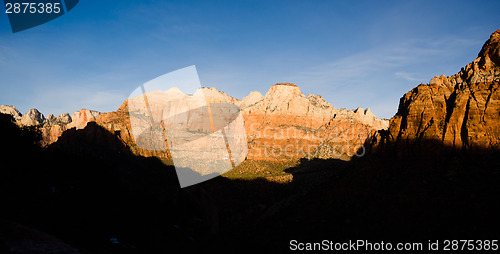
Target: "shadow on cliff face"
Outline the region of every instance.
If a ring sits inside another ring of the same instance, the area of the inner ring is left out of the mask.
[[[0,217],[33,227],[56,236],[75,247],[98,253],[153,253],[232,249],[237,250],[264,249],[279,252],[289,251],[289,240],[316,241],[324,240],[341,241],[362,239],[392,241],[398,240],[423,241],[446,238],[453,239],[498,239],[499,213],[498,190],[500,159],[498,152],[471,153],[439,148],[440,154],[433,153],[431,149],[399,153],[405,149],[382,149],[350,162],[335,160],[303,160],[296,166],[285,170],[293,179],[286,183],[277,183],[264,178],[237,180],[220,177],[180,190],[174,168],[163,164],[159,159],[134,156],[115,135],[92,123],[82,130],[69,130],[50,148],[42,149],[35,146],[36,134],[27,130],[20,130],[8,119],[0,115],[2,133],[4,141],[0,183],[2,206]],[[424,149],[428,144],[420,144]]]

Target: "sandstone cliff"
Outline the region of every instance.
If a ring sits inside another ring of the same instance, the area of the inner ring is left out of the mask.
[[[249,158],[259,160],[287,160],[299,158],[340,158],[347,159],[355,154],[361,147],[366,138],[371,135],[375,130],[388,128],[388,121],[376,118],[368,108],[365,112],[361,107],[355,110],[336,109],[320,96],[310,94],[306,97],[295,84],[287,83],[278,83],[270,88],[264,97],[260,97],[256,94],[252,94],[242,100],[242,105],[250,105],[242,108],[249,145]]]
[[[214,88],[200,88],[195,92],[194,96],[202,94],[208,103],[222,103],[233,104],[239,107],[243,116],[248,146],[248,159],[274,161],[293,160],[304,158],[340,158],[347,159],[356,154],[363,144],[366,138],[379,129],[388,129],[388,120],[379,119],[368,109],[359,108],[355,110],[337,109],[327,102],[319,95],[304,95],[298,86],[290,83],[278,83],[270,88],[264,97],[260,92],[252,92],[240,101]],[[139,96],[125,101],[117,111],[105,113],[84,109],[76,112],[71,116],[67,114],[63,114],[57,117],[50,115],[46,118],[36,110],[32,110],[23,116],[13,106],[1,106],[0,111],[13,115],[20,125],[37,125],[41,127],[43,139],[42,144],[47,145],[56,142],[63,132],[72,128],[83,129],[90,122],[95,122],[119,137],[122,142],[135,154],[149,157],[154,156],[168,161],[171,157],[169,150],[157,149],[138,146],[133,134],[130,117],[132,112],[137,113],[131,104],[143,99]],[[168,104],[175,103],[177,110],[182,110],[190,96],[183,94],[178,88],[172,88],[167,91],[153,91],[147,92],[148,104],[152,113],[151,119],[161,119],[167,113],[160,110]],[[189,128],[193,130],[204,129],[203,123],[195,119],[201,119],[201,112],[193,112],[189,115],[181,115],[189,118]],[[164,146],[163,142],[157,143],[149,140],[152,145],[160,147]]]
[[[442,76],[432,78],[428,84],[421,84],[407,93],[401,98],[397,113],[390,121],[389,131],[386,138],[397,143],[427,140],[435,141],[448,147],[470,149],[480,148],[495,149],[500,149],[500,30],[496,30],[486,42],[479,53],[477,58],[456,74],[448,77]]]
[[[73,120],[68,124],[67,129],[71,128],[76,127],[76,129],[80,129],[84,128],[87,124],[88,122],[92,121],[96,121],[96,120],[101,113],[97,111],[85,109],[83,109],[74,113],[73,114],[71,118]]]

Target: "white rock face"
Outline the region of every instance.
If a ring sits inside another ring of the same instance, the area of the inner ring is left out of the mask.
[[[45,118],[37,109],[30,109],[28,112],[21,117],[21,122],[20,120],[21,125],[26,126],[32,126],[44,124]]]
[[[365,109],[367,110],[362,110],[364,109],[360,107],[354,111],[354,119],[362,123],[373,127],[377,129],[387,129],[389,125],[389,121],[384,119],[379,119],[373,114],[369,108]]]
[[[328,118],[332,117],[337,111],[333,106],[325,101],[321,96],[309,94],[307,97],[303,94],[298,86],[288,83],[278,83],[270,88],[270,89],[263,98],[259,92],[253,92],[241,101],[240,105],[243,105],[242,111],[263,114],[288,114],[298,116]]]
[[[96,121],[97,118],[101,113],[97,111],[85,109],[76,112],[72,114],[71,120],[72,120],[67,126],[68,129],[75,127],[78,129],[82,129],[86,127],[87,123],[91,121]],[[67,119],[67,116],[63,116],[60,118],[64,118]]]
[[[70,115],[68,114],[70,113],[64,113],[60,115],[55,119],[57,120],[55,120],[57,124],[62,124],[60,125],[67,124],[68,124],[72,122],[72,119]]]
[[[15,121],[18,122],[21,120],[22,115],[14,106],[8,105],[1,105],[0,108],[0,113],[7,114],[8,114],[12,115]]]
[[[208,88],[204,87],[203,88],[199,88],[195,93],[195,94],[199,93],[203,93],[204,97],[206,98],[207,102],[214,103],[230,103],[235,104],[236,100],[232,97],[220,91],[213,87]]]
[[[368,109],[359,108],[355,110],[337,109],[327,102],[319,95],[310,94],[306,97],[301,91],[299,87],[290,83],[278,83],[270,88],[264,97],[258,92],[253,92],[241,100],[235,102],[247,116],[251,117],[258,115],[262,116],[269,115],[288,115],[293,117],[287,121],[302,121],[307,122],[313,127],[317,127],[333,119],[344,119],[361,123],[372,127],[376,129],[387,129],[390,121],[378,118]],[[283,124],[286,124],[287,120],[283,118]]]
[[[302,112],[296,112],[296,110],[303,111],[307,110],[307,107],[304,107],[307,102],[306,98],[301,92],[299,87],[292,84],[284,83],[282,84],[277,84],[273,86],[269,89],[261,103],[259,105],[255,105],[255,108],[259,108],[261,110],[267,111],[267,113],[274,113],[295,112],[300,114]]]
[[[241,100],[237,101],[236,102],[235,104],[241,108],[242,110],[262,100],[264,97],[260,92],[256,91],[252,91],[249,95],[245,97]]]
[[[51,123],[55,122],[56,118],[53,114],[49,114],[46,119],[45,124],[53,124]]]
[[[131,133],[136,145],[141,149],[157,151],[164,151],[169,150],[176,169],[181,187],[189,186],[199,180],[197,175],[209,177],[226,172],[242,162],[246,157],[248,148],[244,128],[244,121],[239,109],[235,104],[235,99],[213,88],[199,88],[191,95],[179,93],[178,89],[170,89],[164,92],[156,90],[146,92],[127,99],[128,114],[130,119]],[[191,175],[184,173],[185,167],[198,173]]]

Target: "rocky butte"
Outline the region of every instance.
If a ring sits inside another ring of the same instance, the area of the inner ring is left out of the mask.
[[[248,157],[257,160],[284,160],[292,158],[312,157],[331,158],[347,158],[354,155],[360,148],[365,139],[375,130],[387,128],[387,121],[376,118],[369,109],[364,110],[360,108],[353,110],[337,109],[327,102],[320,96],[310,94],[306,97],[296,85],[288,83],[278,83],[270,88],[264,96],[254,93],[242,99],[239,103],[245,119],[245,126],[250,149]]]
[[[304,95],[297,85],[289,83],[279,83],[272,86],[264,96],[258,92],[252,92],[241,100],[236,99],[214,88],[200,88],[198,92],[203,92],[208,103],[230,103],[238,106],[242,112],[249,150],[247,158],[253,160],[276,161],[288,161],[303,158],[341,158],[347,160],[358,152],[364,153],[362,146],[366,139],[380,129],[387,129],[389,124],[388,120],[378,118],[368,109],[359,108],[354,110],[336,109],[319,95]],[[43,138],[43,145],[49,145],[57,141],[64,131],[72,128],[79,129],[85,128],[88,122],[94,122],[118,136],[134,154],[145,156],[153,156],[165,159],[170,159],[169,151],[151,150],[143,149],[137,146],[131,131],[130,117],[128,109],[129,98],[114,112],[105,113],[84,109],[70,115],[65,113],[57,117],[50,115],[46,118],[38,110],[33,109],[23,116],[12,106],[1,105],[0,112],[13,115],[18,125],[36,125],[41,126]],[[184,96],[180,90],[176,89],[163,92],[159,91],[148,92],[148,98],[151,98],[151,107],[161,106],[161,101],[155,102],[155,98],[161,93],[167,93],[173,96]]]
[[[383,138],[398,144],[411,142],[432,141],[447,147],[470,150],[483,149],[500,149],[500,28],[490,36],[483,46],[475,60],[468,64],[455,75],[447,77],[443,75],[439,77],[432,78],[428,84],[421,84],[405,94],[400,100],[398,111],[390,121],[388,133]],[[378,141],[383,137],[379,136]]]

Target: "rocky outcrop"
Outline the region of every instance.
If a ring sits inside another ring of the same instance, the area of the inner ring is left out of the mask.
[[[259,160],[291,160],[301,158],[340,158],[347,159],[356,154],[363,144],[366,138],[379,129],[387,128],[389,121],[375,118],[368,108],[366,112],[361,109],[356,110],[337,109],[325,101],[321,96],[310,94],[306,97],[295,84],[287,83],[278,83],[270,88],[264,97],[259,98],[258,94],[246,97],[242,101],[242,105],[251,104],[242,108],[249,145],[248,158]]]
[[[230,96],[225,93],[220,91],[213,87],[207,88],[208,87],[204,87],[199,89],[194,93],[198,93],[202,92],[204,96],[207,100],[207,102],[212,103],[229,103],[234,104],[238,101],[236,99]]]
[[[262,100],[264,97],[260,92],[256,91],[252,91],[249,95],[245,97],[241,100],[236,101],[236,103],[235,104],[241,108],[242,110],[251,106]]]
[[[72,128],[83,129],[91,122],[95,122],[117,136],[135,154],[149,157],[154,156],[168,161],[171,157],[169,149],[153,149],[157,147],[166,147],[161,137],[159,140],[136,140],[131,123],[131,116],[150,115],[150,118],[134,118],[139,121],[155,121],[173,113],[163,111],[167,105],[173,110],[181,112],[188,112],[187,108],[192,108],[191,97],[205,99],[195,102],[202,106],[208,103],[219,103],[238,106],[243,118],[248,146],[248,159],[278,161],[306,158],[340,158],[347,159],[355,154],[361,149],[365,139],[379,129],[387,129],[388,121],[374,116],[369,109],[359,108],[355,110],[336,109],[319,95],[304,95],[297,85],[289,83],[278,83],[270,88],[264,97],[260,92],[252,92],[241,100],[236,99],[214,88],[200,88],[192,96],[184,94],[177,88],[172,88],[166,91],[147,91],[147,104],[142,95],[126,100],[117,111],[105,113],[84,109],[76,112],[71,116],[67,113],[56,117],[50,114],[46,119],[36,110],[32,110],[23,116],[12,106],[2,106],[2,110],[20,118],[20,124],[37,124],[41,126],[43,139],[42,144],[47,145],[56,142],[63,132]],[[175,117],[187,117],[188,128],[196,132],[206,127],[202,121],[203,112],[195,110],[190,112]],[[147,107],[135,107],[134,103],[144,102]],[[138,142],[150,144],[152,149],[137,144]],[[223,110],[231,110],[230,106]]]
[[[73,120],[68,124],[67,128],[69,129],[74,127],[77,129],[82,129],[86,126],[88,122],[92,121],[96,121],[97,118],[101,113],[97,111],[85,109],[83,109],[74,113],[73,114],[71,118]]]
[[[46,146],[57,141],[64,131],[68,130],[68,126],[72,121],[71,117],[68,113],[64,113],[56,117],[52,114],[48,116],[41,129],[42,135],[42,145]]]
[[[12,115],[14,119],[19,126],[30,126],[38,128],[41,132],[42,136],[41,145],[46,146],[57,141],[64,131],[71,128],[82,129],[86,126],[88,122],[95,121],[101,113],[97,111],[83,109],[74,113],[72,118],[68,113],[64,113],[56,117],[52,114],[49,114],[46,119],[43,114],[36,109],[30,109],[26,114],[22,115],[14,106],[6,105],[0,105],[0,113],[8,114]]]
[[[496,30],[484,45],[475,60],[456,74],[448,77],[442,76],[432,78],[428,84],[421,84],[404,95],[400,100],[398,111],[390,121],[390,126],[386,138],[397,143],[427,140],[435,141],[447,147],[471,150],[476,148],[481,149],[500,149],[500,30]]]
[[[0,113],[12,115],[14,119],[16,122],[20,122],[22,117],[22,115],[14,106],[8,105],[1,105],[0,108]]]
[[[21,117],[20,124],[24,126],[35,126],[43,124],[43,123],[45,120],[45,119],[44,115],[40,113],[37,109],[30,109],[28,112]]]
[[[195,92],[195,96],[202,93],[208,103],[230,103],[239,106],[243,116],[248,145],[248,158],[256,160],[293,160],[306,157],[311,158],[319,157],[324,158],[330,158],[334,157],[347,159],[358,151],[367,137],[377,130],[387,128],[389,121],[376,118],[369,109],[364,110],[360,108],[356,110],[336,109],[319,95],[311,95],[305,96],[296,85],[288,83],[278,83],[270,88],[264,97],[258,92],[253,92],[240,101],[214,88],[200,88]],[[158,149],[144,149],[136,144],[130,123],[130,111],[135,112],[129,106],[131,99],[127,99],[116,112],[104,113],[97,118],[97,123],[112,132],[117,134],[130,148],[134,153],[146,156],[154,156],[169,160],[170,156],[169,152]],[[158,113],[165,103],[174,103],[174,98],[187,100],[188,96],[175,88],[165,91],[152,91],[147,93],[148,104],[152,113],[152,119],[158,119],[162,117]],[[194,123],[197,116],[193,115],[190,121]],[[180,104],[176,107],[184,107]]]
[[[131,125],[128,108],[128,100],[126,100],[118,109],[117,111],[105,113],[101,114],[96,121],[97,124],[103,127],[112,133],[113,133],[125,144],[126,144],[130,151],[135,154],[140,155],[147,157],[155,157],[160,158],[164,160],[170,160],[170,155],[168,151],[160,150],[153,150],[143,149],[138,146],[133,138]]]
[[[71,117],[68,113],[64,113],[60,115],[52,122],[55,124],[63,125],[68,124],[72,122],[72,118]]]

